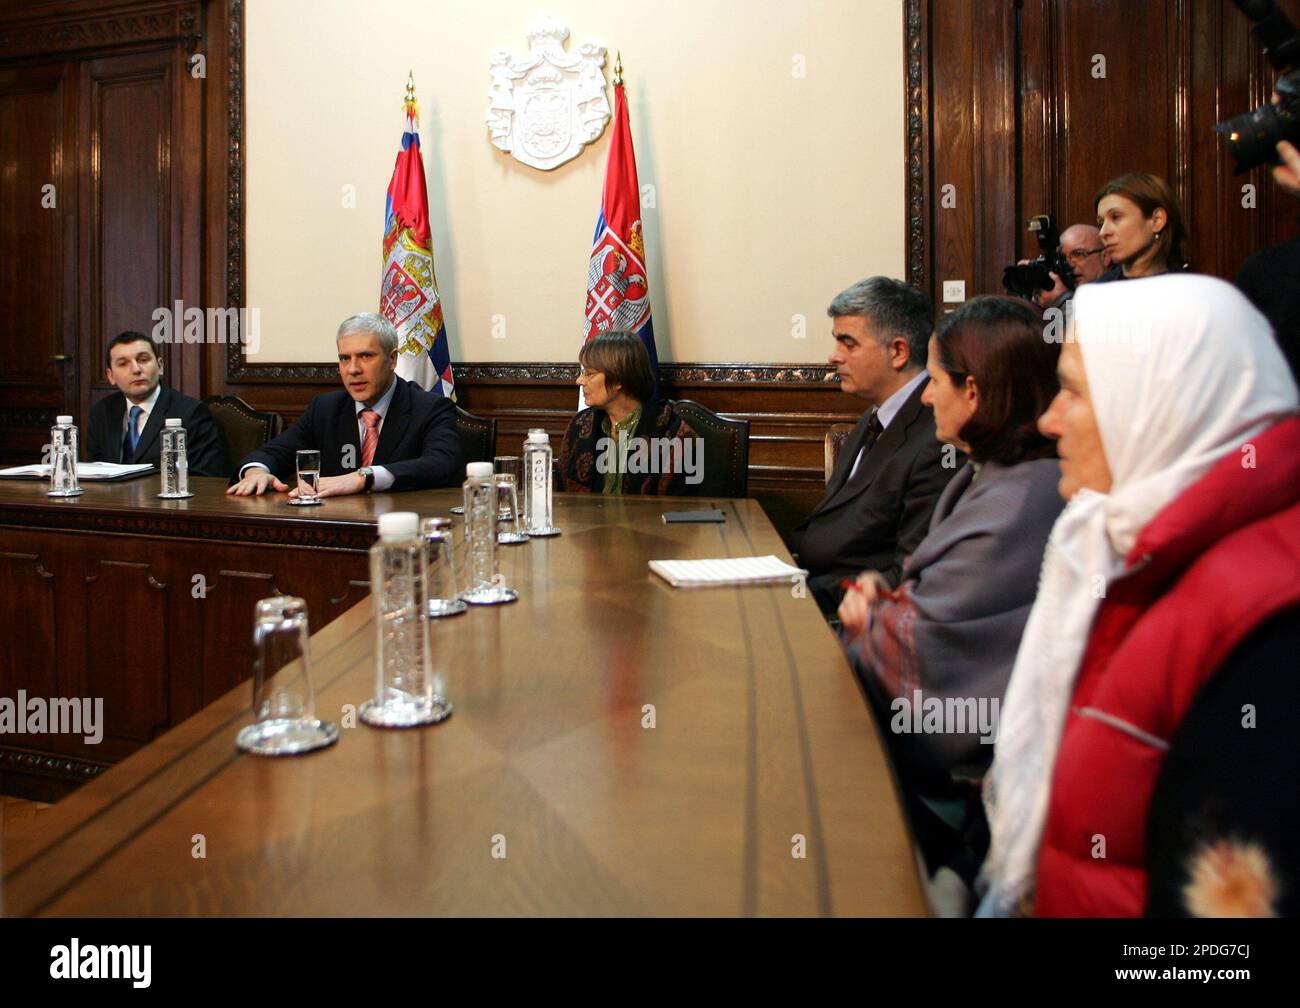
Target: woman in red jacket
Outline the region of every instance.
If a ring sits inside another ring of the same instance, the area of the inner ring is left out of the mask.
[[[1264,318],[1230,285],[1204,276],[1170,275],[1140,283],[1081,287],[1060,359],[1061,391],[1039,426],[1058,441],[1062,495],[1068,502],[1049,539],[1038,588],[1003,706],[994,764],[985,784],[992,842],[983,872],[982,915],[1125,916],[1142,913],[1148,894],[1147,817],[1154,789],[1176,733],[1202,687],[1245,654],[1259,654],[1257,635],[1272,632],[1271,618],[1300,606],[1300,422],[1295,385]],[[1262,736],[1224,731],[1224,746],[1251,746]],[[1229,831],[1233,823],[1215,822],[1210,832]]]

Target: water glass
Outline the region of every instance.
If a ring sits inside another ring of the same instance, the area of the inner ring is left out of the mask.
[[[459,597],[456,557],[451,519],[443,517],[424,518],[421,523],[421,535],[425,546],[426,578],[429,616],[436,618],[457,615],[466,611],[469,607]]]
[[[298,497],[289,503],[303,506],[316,505],[322,503],[319,495],[320,458],[321,454],[319,450],[305,449],[296,452],[297,485]]]
[[[497,489],[498,508],[497,529],[497,542],[504,545],[517,544],[529,541],[529,536],[523,531],[519,513],[516,478],[513,473],[498,472],[492,477]]]
[[[255,607],[254,642],[256,653],[253,683],[253,711],[256,723],[241,729],[235,743],[242,750],[260,755],[289,755],[307,752],[332,744],[338,737],[337,725],[316,718],[311,674],[307,606],[301,597],[278,596],[258,601]]]

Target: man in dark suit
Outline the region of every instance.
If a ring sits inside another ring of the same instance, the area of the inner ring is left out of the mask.
[[[395,375],[399,339],[391,323],[380,314],[362,313],[345,320],[339,327],[336,343],[343,390],[314,397],[299,420],[282,434],[244,458],[227,494],[246,495],[289,490],[289,482],[296,482],[296,453],[302,449],[320,450],[319,496],[325,497],[383,490],[404,491],[454,485],[462,479],[465,470],[451,402]]]
[[[843,596],[840,579],[852,579],[865,570],[877,570],[892,588],[900,582],[903,563],[927,532],[931,513],[939,495],[965,459],[949,448],[946,458],[936,435],[933,411],[920,401],[928,377],[925,370],[927,346],[933,322],[929,300],[922,291],[887,277],[870,277],[839,294],[829,306],[835,348],[829,359],[844,391],[862,398],[869,407],[844,445],[820,503],[794,532],[791,547],[801,565],[810,571],[808,583],[824,614],[834,614]]]
[[[111,338],[106,354],[106,380],[118,390],[95,404],[91,411],[87,460],[118,463],[160,463],[161,433],[167,418],[180,418],[186,431],[186,452],[189,474],[199,476],[228,476],[221,433],[206,405],[161,383],[164,368],[153,339],[141,333],[129,330]]]

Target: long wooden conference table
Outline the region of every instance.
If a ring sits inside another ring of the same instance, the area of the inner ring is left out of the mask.
[[[178,722],[85,784],[22,827],[3,849],[2,911],[9,915],[914,915],[926,912],[913,851],[879,735],[841,651],[811,599],[791,585],[674,590],[648,571],[649,559],[788,554],[757,502],[556,496],[561,537],[501,548],[502,573],[521,598],[434,623],[434,655],[456,713],[437,727],[382,731],[348,716],[374,693],[374,634],[365,581],[365,556],[379,514],[390,509],[445,515],[460,496],[455,490],[334,499],[315,509],[287,508],[281,498],[227,499],[218,481],[201,480],[188,502],[159,502],[155,479],[92,487],[74,501],[50,501],[39,484],[0,485],[0,554],[17,586],[0,617],[18,619],[14,600],[59,599],[54,642],[25,640],[19,658],[62,647],[48,682],[26,678],[11,649],[0,696],[104,685],[110,671],[130,681],[141,662],[151,671],[147,690],[120,684],[105,713],[122,750],[146,720],[110,704],[166,686],[150,718]],[[234,736],[250,719],[252,599],[281,591],[308,597],[317,714],[343,725],[338,744],[308,755],[271,760],[239,753]],[[727,513],[724,524],[664,524],[662,511],[713,505]],[[116,578],[120,597],[94,598],[94,578]],[[202,706],[204,679],[234,687]],[[43,615],[28,615],[27,637],[46,632]],[[145,614],[135,607],[146,589],[160,600]],[[194,573],[205,577],[207,598],[194,596]],[[78,592],[51,583],[82,579]],[[66,664],[93,655],[91,670]]]

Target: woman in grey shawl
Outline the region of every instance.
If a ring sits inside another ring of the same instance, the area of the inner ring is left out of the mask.
[[[844,645],[880,718],[925,858],[934,869],[960,855],[968,813],[981,820],[973,792],[953,782],[953,774],[978,776],[991,761],[999,709],[1033,600],[1047,537],[1063,505],[1057,487],[1060,475],[1054,443],[1039,432],[1036,423],[1058,390],[1056,368],[1060,345],[1047,339],[1041,313],[1027,302],[1000,296],[978,297],[942,319],[930,342],[924,402],[934,409],[938,439],[969,458],[937,502],[928,534],[906,564],[900,588],[892,592],[874,571],[862,574],[840,607]],[[973,850],[968,859],[972,877],[982,850]]]

